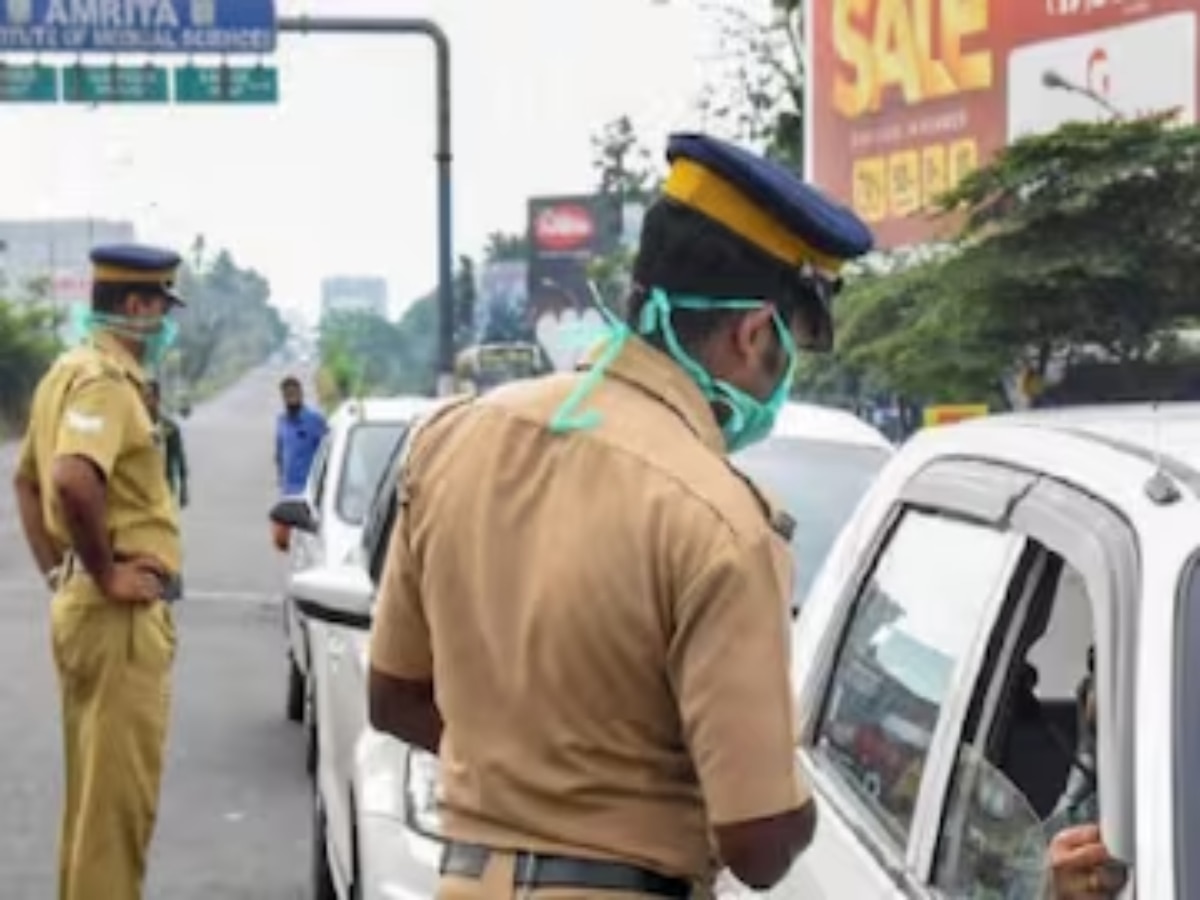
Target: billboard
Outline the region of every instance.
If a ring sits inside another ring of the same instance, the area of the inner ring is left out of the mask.
[[[594,259],[614,252],[621,243],[623,228],[623,209],[619,197],[597,194],[530,198],[528,208],[528,232],[530,252],[528,271],[528,315],[537,340],[557,370],[573,369],[587,350],[606,331],[604,318],[594,304],[588,282],[588,267]]]
[[[478,268],[474,328],[476,340],[481,343],[497,343],[523,341],[530,338],[526,322],[528,307],[528,263],[523,260],[508,260],[484,263]]]
[[[873,227],[880,248],[892,248],[944,237],[951,226],[928,215],[932,200],[1021,134],[1051,130],[1067,121],[1126,117],[1178,108],[1184,121],[1195,122],[1200,81],[1197,59],[1197,0],[808,0],[807,178],[858,212]]]

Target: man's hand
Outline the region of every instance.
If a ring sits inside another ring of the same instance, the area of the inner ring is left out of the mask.
[[[151,603],[162,598],[164,591],[164,580],[167,574],[157,561],[149,557],[139,557],[129,561],[115,563],[102,579],[97,579],[98,586],[106,597],[118,603],[138,604]]]
[[[1123,888],[1128,876],[1126,867],[1111,857],[1103,843],[1099,827],[1095,825],[1085,825],[1065,829],[1054,836],[1049,848],[1049,858],[1053,887],[1052,900],[1110,900]]]

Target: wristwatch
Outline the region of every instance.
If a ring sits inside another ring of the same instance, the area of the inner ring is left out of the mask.
[[[60,588],[60,583],[63,572],[63,567],[60,563],[44,574],[44,577],[47,585],[52,591],[56,591]]]

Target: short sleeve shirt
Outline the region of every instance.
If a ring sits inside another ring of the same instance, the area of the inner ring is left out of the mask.
[[[54,460],[72,456],[89,460],[107,483],[107,523],[113,550],[117,554],[152,556],[171,572],[180,572],[182,561],[178,519],[166,478],[163,454],[142,395],[146,377],[141,367],[121,345],[107,335],[98,335],[93,344],[68,351],[56,361],[36,390],[18,464],[20,474],[39,485],[48,532],[62,552],[70,548],[70,539],[53,484]]]
[[[281,488],[284,494],[299,494],[304,491],[313,462],[327,430],[327,424],[321,413],[303,406],[295,417],[285,413],[280,415],[277,422],[276,439],[280,455],[283,482]]]
[[[801,806],[809,795],[795,764],[794,704],[789,685],[791,561],[761,496],[728,464],[716,419],[698,389],[665,355],[634,339],[614,362],[587,403],[601,421],[593,430],[554,435],[546,425],[583,375],[570,373],[508,386],[436,417],[416,433],[400,484],[400,507],[381,584],[371,647],[371,666],[398,679],[432,680],[445,727],[441,751],[444,831],[455,839],[499,847],[622,860],[703,882],[717,870],[710,827],[776,815]]]

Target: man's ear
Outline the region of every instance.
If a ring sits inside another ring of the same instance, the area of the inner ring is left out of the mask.
[[[733,333],[735,349],[740,357],[749,359],[759,357],[765,350],[764,344],[774,339],[774,309],[770,305],[748,311],[737,318]]]

